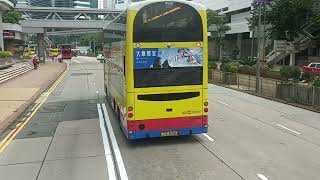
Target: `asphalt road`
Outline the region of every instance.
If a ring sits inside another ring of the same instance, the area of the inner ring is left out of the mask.
[[[202,179],[235,180],[241,179],[252,180],[262,179],[277,180],[314,180],[319,179],[320,161],[320,114],[228,89],[210,84],[209,89],[209,101],[210,105],[209,118],[210,129],[207,135],[198,135],[187,137],[180,137],[131,141],[126,140],[113,113],[108,105],[109,115],[120,149],[129,178],[133,180],[149,180],[176,179],[187,180]],[[78,57],[70,61],[70,71],[69,75],[50,96],[46,103],[36,115],[30,124],[22,130],[17,139],[36,137],[52,137],[59,123],[75,120],[98,118],[96,103],[105,101],[105,96],[103,90],[103,71],[102,65],[91,58]],[[41,123],[36,121],[41,119]]]

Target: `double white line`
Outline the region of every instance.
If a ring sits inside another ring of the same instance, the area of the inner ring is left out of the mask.
[[[118,144],[116,140],[110,120],[108,114],[105,104],[97,104],[98,112],[99,116],[100,126],[102,137],[105,153],[105,157],[106,157],[109,180],[128,180],[127,172],[126,171],[120,151]]]

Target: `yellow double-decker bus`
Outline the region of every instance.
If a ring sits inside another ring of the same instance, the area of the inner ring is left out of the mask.
[[[57,48],[50,48],[50,56],[53,57],[57,57],[59,54],[59,49]]]
[[[29,52],[31,56],[36,55],[37,51],[36,53],[37,46],[35,45],[30,45],[29,48]]]
[[[206,7],[190,1],[178,0],[167,1],[155,0],[130,3],[126,11],[104,29],[104,49],[106,60],[104,65],[106,94],[119,120],[123,131],[128,139],[135,139],[172,136],[181,136],[208,132],[208,71],[207,26]]]

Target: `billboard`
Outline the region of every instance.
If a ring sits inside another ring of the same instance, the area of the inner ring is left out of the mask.
[[[203,66],[203,49],[201,48],[135,48],[134,51],[134,69],[152,69],[156,68],[185,67],[190,67]]]

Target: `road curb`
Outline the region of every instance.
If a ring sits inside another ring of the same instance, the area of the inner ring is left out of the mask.
[[[38,91],[27,101],[22,105],[21,106],[17,111],[12,114],[1,123],[0,124],[0,136],[1,136],[14,125],[19,118],[27,111],[31,104],[33,104],[41,95],[44,92],[50,88],[63,74],[67,69],[67,64],[65,63],[63,64],[64,68],[60,72],[55,75],[54,78],[50,79],[45,83],[44,83]]]

